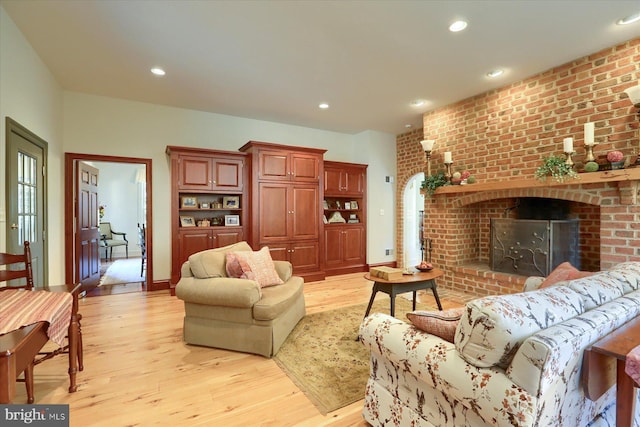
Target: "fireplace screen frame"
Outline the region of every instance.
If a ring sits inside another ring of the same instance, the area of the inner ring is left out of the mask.
[[[529,276],[548,276],[551,271],[566,260],[580,269],[579,239],[580,219],[556,220],[538,220],[503,218],[492,218],[491,224],[490,266],[493,271]]]

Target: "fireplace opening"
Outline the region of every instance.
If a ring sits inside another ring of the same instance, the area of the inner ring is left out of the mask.
[[[515,209],[515,217],[499,218],[491,218],[491,227],[490,265],[492,270],[526,276],[546,276],[555,268],[563,262],[568,261],[573,265],[580,269],[579,237],[580,233],[580,223],[578,219],[570,218],[570,202],[562,200],[541,198],[519,198],[514,207],[504,210],[507,217],[511,211]]]

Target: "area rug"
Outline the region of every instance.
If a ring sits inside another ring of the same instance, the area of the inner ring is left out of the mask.
[[[141,266],[141,258],[130,258],[128,259],[121,259],[117,260],[111,265],[109,267],[105,273],[100,279],[99,286],[106,285],[141,282],[146,280],[145,277],[140,276]]]
[[[299,322],[274,358],[277,364],[314,404],[323,415],[362,399],[369,374],[369,353],[361,343],[356,341],[359,326],[363,319],[367,304],[361,304],[308,315]],[[395,318],[407,321],[406,312],[411,311],[411,301],[397,296]],[[389,298],[374,302],[371,312],[389,313]],[[433,308],[423,304],[418,304],[418,310],[433,310]]]

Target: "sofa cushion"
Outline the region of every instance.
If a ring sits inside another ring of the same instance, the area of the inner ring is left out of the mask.
[[[207,278],[226,277],[226,253],[231,251],[235,252],[240,251],[253,251],[249,244],[243,241],[238,243],[214,249],[204,251],[193,254],[188,258],[190,267],[194,277],[201,279]]]
[[[415,311],[407,313],[406,316],[416,328],[441,338],[449,342],[453,342],[456,329],[462,314],[466,308],[463,307],[440,311]]]
[[[623,285],[623,291],[625,294],[640,289],[640,262],[624,262],[617,265],[610,270],[611,276],[619,280]]]
[[[624,283],[609,272],[604,271],[595,274],[587,278],[578,279],[567,282],[566,286],[575,291],[582,296],[585,310],[590,310],[621,296],[624,294]]]
[[[297,300],[303,292],[303,286],[304,282],[302,278],[297,276],[293,276],[285,283],[281,285],[268,287],[263,289],[262,298],[253,305],[253,316],[255,320],[269,321],[277,318],[288,310]]]
[[[256,281],[261,287],[265,287],[277,285],[284,283],[277,272],[270,254],[269,248],[265,246],[257,252],[235,252],[230,256],[228,256],[228,261],[233,263],[235,258],[242,272],[240,278],[243,278]]]
[[[583,300],[579,294],[566,286],[559,286],[524,293],[481,298],[468,303],[455,335],[454,343],[464,359],[475,366],[482,367],[498,366],[506,368],[521,344],[526,338],[538,331],[580,314],[585,310]]]

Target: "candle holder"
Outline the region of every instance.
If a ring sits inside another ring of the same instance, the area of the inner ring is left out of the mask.
[[[594,146],[590,144],[585,144],[586,154],[587,152],[585,160],[587,162],[592,162],[596,160],[593,153],[593,148]]]
[[[431,165],[430,167],[431,152],[430,150],[428,151],[425,150],[426,160],[425,159],[427,174],[427,176],[431,176]]]
[[[450,183],[452,178],[452,174],[451,170],[453,162],[446,162],[445,165],[446,169],[445,174],[445,179]]]
[[[565,152],[566,158],[565,164],[571,167],[572,168],[574,167],[574,163],[572,159],[573,152]]]

